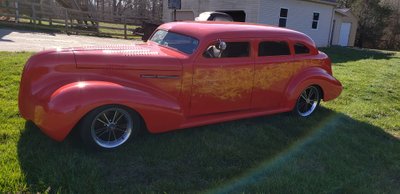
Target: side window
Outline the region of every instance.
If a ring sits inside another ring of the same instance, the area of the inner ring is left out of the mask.
[[[315,12],[314,11],[313,16],[312,29],[317,29],[318,27],[319,20],[320,14],[321,13]]]
[[[284,8],[281,8],[280,12],[279,23],[279,27],[286,27],[287,20],[288,14],[288,9]]]
[[[203,54],[204,58],[230,58],[245,57],[249,57],[250,55],[250,43],[248,42],[226,42],[226,49],[222,51],[218,49],[216,45],[213,44],[209,46]]]
[[[290,55],[290,50],[287,42],[285,41],[267,41],[259,43],[258,56],[273,56]]]
[[[295,54],[308,54],[310,53],[310,49],[306,46],[300,43],[296,43],[294,46]]]

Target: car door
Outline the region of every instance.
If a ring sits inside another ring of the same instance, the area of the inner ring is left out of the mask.
[[[247,39],[240,40],[236,39],[234,40],[224,40],[226,43],[226,49],[220,53],[216,47],[215,48],[216,41],[208,43],[208,45],[197,58],[194,65],[193,80],[191,100],[191,116],[242,110],[250,108],[251,100],[251,95],[253,84],[254,62],[251,50],[251,41]]]
[[[257,52],[255,59],[255,68],[254,85],[252,105],[252,109],[275,110],[280,108],[285,89],[296,67],[294,64],[294,58],[288,40],[271,38],[272,39],[267,39],[259,40],[256,44],[258,45]]]

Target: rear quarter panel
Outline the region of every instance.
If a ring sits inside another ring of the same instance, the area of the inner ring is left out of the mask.
[[[295,66],[293,75],[287,87],[285,93],[286,99],[282,102],[282,106],[293,109],[295,103],[303,90],[309,86],[313,85],[317,85],[321,88],[324,101],[328,101],[333,99],[339,96],[342,90],[342,86],[340,82],[332,76],[330,60],[326,54],[320,52],[316,55],[309,54],[303,55],[295,55],[294,61],[293,65]]]

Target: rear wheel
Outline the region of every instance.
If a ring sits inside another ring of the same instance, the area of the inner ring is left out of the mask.
[[[296,103],[296,104],[295,108],[293,112],[297,115],[301,116],[302,117],[307,117],[311,115],[318,108],[321,98],[321,93],[318,87],[316,86],[310,86],[304,90],[299,97]]]
[[[85,116],[80,124],[81,136],[85,144],[93,148],[98,149],[109,149],[116,148],[122,145],[128,141],[133,136],[139,131],[141,123],[141,119],[137,113],[131,110],[121,106],[113,105],[106,106],[100,107],[92,111]]]

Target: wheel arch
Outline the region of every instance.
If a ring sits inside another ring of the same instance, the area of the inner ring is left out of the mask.
[[[183,120],[181,108],[179,104],[174,100],[156,93],[150,93],[149,91],[132,88],[109,82],[97,81],[90,81],[82,83],[82,82],[71,83],[60,88],[54,92],[42,103],[38,112],[35,117],[41,117],[34,122],[48,135],[55,140],[62,141],[70,133],[72,129],[76,127],[79,121],[91,111],[99,107],[112,104],[126,107],[138,113],[143,120],[147,130],[153,133],[161,132],[168,129],[178,128]]]
[[[123,104],[116,103],[112,103],[110,104],[105,104],[95,107],[90,110],[86,111],[86,113],[82,116],[81,117],[77,123],[75,124],[73,128],[72,128],[70,133],[75,132],[73,131],[79,130],[78,128],[83,119],[90,113],[95,110],[104,107],[112,107],[114,106],[121,107],[128,110],[128,111],[132,111],[132,112],[137,114],[139,116],[140,122],[140,130],[148,130],[146,126],[146,123],[141,113],[134,108]]]
[[[342,86],[338,80],[337,80],[327,72],[321,68],[313,67],[305,70],[299,73],[293,77],[287,86],[285,92],[285,97],[282,105],[287,108],[291,110],[293,109],[298,98],[303,90],[310,86],[317,86],[321,94],[321,99],[325,101],[331,100],[335,98],[340,94],[342,90]]]
[[[100,150],[113,149],[119,147],[124,144],[131,139],[136,137],[143,129],[143,121],[140,114],[135,110],[127,106],[119,104],[107,104],[95,108],[91,110],[85,114],[71,131],[70,134],[74,133],[74,134],[78,135],[79,134],[82,141],[87,147],[96,150]],[[128,116],[125,121],[127,125],[124,127],[123,125],[119,126],[119,130],[124,130],[123,133],[116,133],[112,130],[104,129],[107,123],[115,125],[113,129],[117,128],[119,121],[123,120],[121,116]],[[105,139],[101,138],[102,134],[98,136],[98,133],[93,131],[99,130],[98,129],[103,130],[100,134],[109,133],[109,137],[108,141]],[[114,135],[114,140],[110,141],[111,133],[115,134]],[[100,128],[97,123],[97,129],[96,127],[96,122],[101,124]],[[116,114],[118,110],[119,112],[118,117]],[[109,115],[110,113],[113,115]],[[113,120],[117,118],[117,120]]]
[[[324,99],[324,90],[320,85],[316,84],[313,84],[315,85],[311,85],[317,87],[318,90],[320,95],[321,95],[321,99]]]

